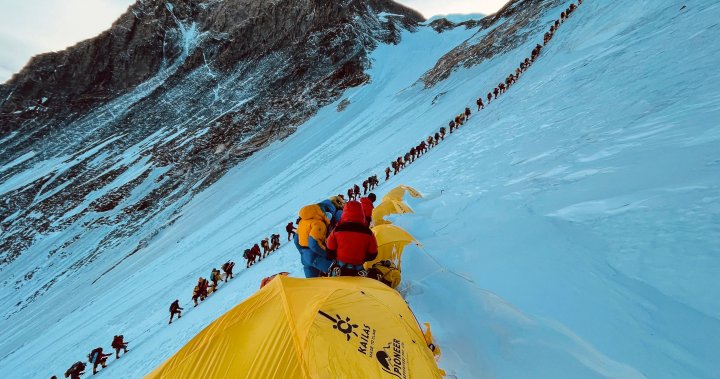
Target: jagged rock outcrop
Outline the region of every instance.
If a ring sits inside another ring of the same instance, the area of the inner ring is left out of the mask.
[[[466,26],[469,28],[481,26],[476,35],[455,48],[438,61],[434,68],[429,71],[423,76],[422,80],[426,88],[432,87],[441,81],[449,77],[451,73],[460,67],[471,67],[504,51],[512,49],[526,41],[528,37],[550,26],[541,23],[540,17],[545,14],[545,10],[555,7],[564,0],[512,0],[498,12],[479,21],[474,21]],[[447,20],[440,19],[434,21],[432,25],[436,31],[441,32],[458,26]]]
[[[140,251],[146,240],[174,219],[174,213],[195,194],[221,177],[227,170],[272,141],[286,136],[323,106],[337,99],[345,89],[367,82],[368,53],[380,43],[398,43],[401,30],[415,28],[423,19],[419,14],[389,0],[285,0],[265,1],[243,0],[139,0],[107,31],[64,51],[39,55],[0,89],[0,227],[0,269],[31,249],[33,254],[68,257],[74,262],[59,275],[91,262],[111,250],[127,255]],[[40,248],[37,239],[51,233],[63,236]],[[95,241],[82,241],[87,230],[94,230]],[[44,284],[33,296],[46,291],[53,281]],[[25,279],[18,278],[13,286],[21,288]],[[394,16],[378,17],[381,11]]]
[[[446,18],[439,18],[433,21],[428,24],[432,29],[439,33],[459,27],[463,27],[467,29],[471,29],[480,26],[484,27],[488,27],[492,22],[493,18],[489,17],[486,17],[481,20],[476,20],[472,19],[457,23],[451,21]]]

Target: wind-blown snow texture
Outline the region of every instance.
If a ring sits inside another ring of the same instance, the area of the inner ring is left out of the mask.
[[[502,378],[717,378],[720,374],[720,300],[716,278],[720,265],[720,74],[717,69],[719,3],[707,0],[683,4],[650,0],[586,1],[555,36],[529,71],[507,92],[440,145],[382,187],[378,194],[398,184],[408,184],[427,194],[424,199],[410,201],[417,213],[393,218],[425,245],[406,249],[402,290],[420,321],[429,321],[443,352],[440,366],[459,378],[497,377]],[[297,210],[383,169],[391,158],[400,155],[506,76],[542,37],[542,32],[511,51],[470,68],[461,68],[429,90],[418,80],[444,54],[474,34],[475,30],[453,29],[439,34],[427,27],[403,35],[399,46],[381,45],[374,51],[370,84],[345,91],[350,104],[342,113],[331,103],[283,142],[276,142],[240,164],[185,205],[176,221],[149,241],[143,254],[135,254],[104,275],[97,265],[84,267],[83,275],[67,278],[23,311],[1,321],[0,363],[7,378],[44,377],[61,373],[97,345],[109,346],[113,334],[123,333],[130,342],[131,352],[101,371],[97,377],[140,377],[170,356],[203,327],[255,291],[261,278],[284,269],[301,276],[298,253],[289,245],[236,278],[194,310],[189,301],[194,281],[231,257],[241,264],[241,249],[295,218]],[[180,321],[167,326],[167,306],[177,297],[189,310]],[[569,2],[545,15],[547,26]],[[13,308],[12,296],[3,296],[3,308]]]

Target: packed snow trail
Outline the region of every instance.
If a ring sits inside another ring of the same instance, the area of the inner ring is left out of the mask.
[[[389,180],[387,188],[404,182],[428,194],[426,199],[411,203],[417,214],[392,220],[415,235],[424,245],[424,252],[408,246],[403,263],[406,296],[421,321],[430,321],[443,353],[441,367],[458,377],[714,377],[720,370],[714,342],[720,338],[720,307],[712,289],[720,262],[718,250],[719,148],[720,96],[715,92],[720,80],[711,51],[719,50],[715,24],[720,6],[703,0],[686,8],[648,1],[586,2],[543,52],[541,58],[510,91],[479,117],[472,117],[460,138],[450,138],[434,153]],[[235,247],[260,238],[251,229],[266,229],[287,223],[287,211],[320,200],[314,195],[348,187],[356,173],[366,176],[385,167],[386,154],[437,129],[468,97],[469,88],[485,88],[523,55],[536,40],[470,69],[462,69],[430,91],[410,86],[437,58],[471,34],[459,29],[438,35],[426,28],[404,36],[399,46],[380,46],[373,55],[372,84],[346,92],[352,104],[341,114],[329,105],[294,135],[253,156],[191,202],[180,218],[136,254],[91,287],[80,279],[68,279],[63,297],[47,298],[5,323],[1,363],[11,377],[32,377],[61,372],[43,362],[73,362],[83,357],[88,346],[108,345],[113,334],[124,333],[132,350],[119,365],[97,374],[109,377],[138,377],[155,367],[211,321],[256,290],[260,279],[283,269],[301,277],[298,255],[286,245],[256,270],[243,270],[222,290],[168,328],[166,305],[192,283],[210,267],[240,253]],[[398,53],[413,63],[400,67],[387,64]],[[96,277],[104,268],[86,269],[86,276]],[[431,102],[439,92],[446,92],[433,107]],[[548,21],[560,12],[552,9]]]
[[[530,64],[527,66],[523,66],[522,71],[520,72],[525,72],[531,65],[531,63],[536,61],[537,56],[539,56],[540,52],[539,46],[533,49],[531,56],[532,60],[530,60]],[[413,160],[409,162],[407,160],[402,164],[402,168],[396,169],[393,175],[394,177],[403,169],[407,167],[418,159],[425,154],[422,154],[417,156],[418,157],[413,156]],[[433,148],[438,146],[439,142],[445,141],[444,140],[445,135],[446,134],[442,133],[443,137],[442,141],[438,139],[438,135],[436,132],[434,144],[430,144],[426,152],[431,150]],[[567,13],[567,17],[569,17],[571,13],[570,11],[575,9],[573,8],[568,8],[568,10],[563,12],[563,16],[562,19],[558,19],[557,23],[563,23],[566,19],[566,11]],[[500,94],[504,94],[510,88],[511,84],[506,81],[508,87],[504,87]],[[495,95],[494,99],[497,100],[498,96],[498,89],[496,86],[495,91]],[[543,44],[545,45],[550,41],[552,36],[546,39]],[[456,130],[459,129],[462,124],[461,122],[459,125],[455,127]],[[356,195],[357,193],[357,188],[360,187],[356,184],[352,187],[356,188]],[[202,304],[202,300],[199,304],[193,304],[193,307],[197,307],[198,305]],[[262,258],[255,264],[259,263],[266,258]],[[252,265],[246,267],[246,269],[251,269]],[[557,29],[553,27],[550,31],[554,31]],[[378,186],[382,185],[382,181],[378,183]],[[524,62],[528,62],[528,58],[526,58]],[[571,7],[574,7],[575,5],[571,3]],[[452,134],[452,129],[451,127],[450,134]],[[327,195],[324,197],[333,196],[331,195]],[[513,74],[511,72],[510,76],[511,78]],[[291,219],[295,216],[292,216],[288,219]],[[398,157],[398,164],[400,164],[399,159]],[[441,130],[445,130],[444,126]],[[516,82],[514,81],[511,83],[513,84]],[[288,243],[292,245],[292,242]],[[220,286],[224,288],[224,285]],[[242,257],[246,259],[246,257]],[[489,101],[488,104],[489,107]],[[255,262],[255,260],[252,261]]]

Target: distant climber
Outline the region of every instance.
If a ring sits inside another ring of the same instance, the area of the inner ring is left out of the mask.
[[[280,247],[280,235],[278,234],[273,234],[271,235],[270,246],[270,251],[273,252],[279,249]]]
[[[293,223],[291,220],[286,226],[286,231],[288,234],[288,241],[291,241],[293,236],[295,235],[295,228]]]
[[[492,93],[490,91],[487,95],[487,97],[488,105],[491,101],[492,97]]]
[[[390,176],[391,169],[389,168],[391,167],[386,167],[385,171],[386,177],[385,176],[385,181],[389,180]]]
[[[327,245],[330,257],[334,258],[332,267],[331,276],[368,276],[362,263],[375,259],[377,255],[377,241],[372,232],[366,224],[365,216],[363,212],[363,207],[359,202],[351,201],[346,204],[343,214],[338,225],[328,238]]]
[[[251,249],[245,249],[243,253],[243,258],[246,259],[246,268],[250,268],[255,262],[254,254],[253,253]]]
[[[464,114],[466,119],[469,119],[471,114],[472,114],[471,110],[468,106],[467,108],[466,106]]]
[[[112,341],[111,346],[116,352],[116,359],[120,359],[120,350],[122,350],[126,354],[128,351],[127,347],[128,343],[124,341],[124,336],[122,335],[115,335]]]
[[[443,142],[446,134],[446,129],[445,127],[441,127],[439,131],[440,135],[441,142],[442,140]]]
[[[261,240],[262,253],[262,257],[263,259],[266,258],[269,253],[270,249],[269,238],[266,237],[265,239]]]
[[[173,319],[173,317],[176,313],[178,315],[178,319],[182,318],[181,317],[181,311],[184,309],[179,306],[179,300],[177,299],[173,302],[172,302],[169,309],[170,313],[170,319],[169,324],[171,324]]]
[[[194,307],[197,307],[198,305],[198,301],[200,298],[201,293],[200,286],[198,285],[196,285],[193,290],[192,297],[193,298],[191,298],[194,303]]]
[[[223,264],[221,268],[225,274],[225,282],[229,281],[228,280],[233,278],[233,270],[235,263],[232,261],[227,261],[227,262]]]
[[[353,199],[354,195],[354,191],[352,187],[347,190],[348,199],[351,200]]]
[[[353,191],[354,197],[355,199],[359,199],[361,192],[360,193],[360,188],[356,183],[353,187],[354,193]]]
[[[97,348],[93,349],[88,356],[89,362],[93,364],[93,375],[97,374],[97,367],[100,366],[103,368],[106,368],[106,362],[107,358],[113,354],[104,354],[102,346]]]
[[[495,87],[493,91],[494,96],[494,100],[495,98],[496,100],[499,93],[499,91],[498,87]]]
[[[373,193],[369,193],[368,196],[360,199],[360,202],[362,206],[363,213],[365,216],[366,225],[370,227],[372,220],[372,213],[374,209],[374,203],[376,199],[376,195]]]
[[[82,362],[78,361],[79,362],[75,362],[65,373],[64,376],[65,378],[76,379],[80,379],[81,375],[84,375],[85,373],[86,364]]]
[[[212,281],[212,292],[216,291],[217,288],[219,284],[222,280],[222,276],[219,269],[213,268],[211,272],[210,280]]]
[[[377,175],[374,175],[369,178],[369,190],[371,191],[375,189],[375,188],[379,183],[379,181]]]
[[[367,192],[369,183],[367,179],[362,182],[363,192],[363,196],[365,196]]]
[[[482,109],[484,109],[484,104],[482,98],[483,97],[481,97],[477,99],[476,102],[478,109],[479,112]]]
[[[262,256],[260,247],[257,243],[253,245],[251,249],[251,252],[253,256],[252,262],[253,264],[257,261],[262,260]]]

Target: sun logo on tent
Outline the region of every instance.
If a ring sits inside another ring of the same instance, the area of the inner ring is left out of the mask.
[[[358,334],[353,329],[359,326],[356,324],[352,324],[349,317],[342,318],[341,316],[336,314],[335,318],[320,310],[317,312],[334,323],[333,328],[345,334],[348,342],[351,338],[350,334],[354,334],[358,338]]]

